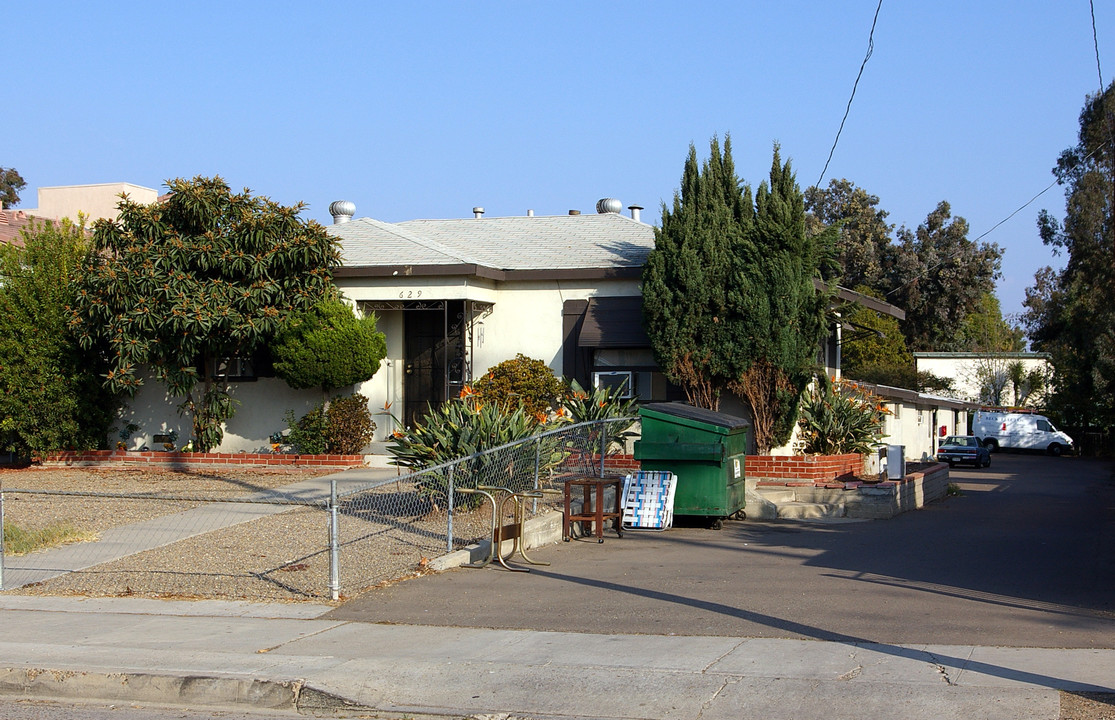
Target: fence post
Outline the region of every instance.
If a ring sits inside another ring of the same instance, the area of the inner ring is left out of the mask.
[[[607,421],[601,421],[601,434],[600,457],[600,477],[603,478],[605,471],[605,459],[608,441],[607,438]]]
[[[0,488],[0,591],[4,590],[4,565],[6,560],[5,549],[3,538],[4,516],[4,494],[1,486]]]
[[[533,490],[537,491],[541,489],[540,472],[540,463],[541,441],[541,437],[538,437],[535,441],[534,474]],[[538,499],[537,498],[532,501],[532,513],[537,514]]]
[[[454,464],[449,466],[447,480],[447,513],[448,517],[447,534],[447,553],[453,553],[453,533],[454,499],[455,492],[454,483],[454,472],[456,465]]]
[[[330,588],[332,600],[338,601],[340,589],[339,568],[339,561],[337,481],[333,476],[330,480],[330,497],[329,504],[330,526]]]

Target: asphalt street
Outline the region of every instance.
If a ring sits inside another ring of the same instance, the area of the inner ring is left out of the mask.
[[[1115,484],[1109,462],[1000,452],[989,469],[954,468],[952,478],[963,493],[889,520],[860,522],[728,522],[722,531],[680,526],[663,533],[626,533],[622,540],[610,532],[605,543],[578,540],[532,551],[531,558],[552,563],[526,573],[462,568],[376,590],[331,612],[326,618],[347,621],[595,633],[788,638],[856,642],[1063,648],[1115,648]]]

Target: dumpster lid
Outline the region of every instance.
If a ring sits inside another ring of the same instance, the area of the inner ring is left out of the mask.
[[[667,402],[665,403],[649,403],[641,406],[640,411],[648,411],[652,412],[716,426],[731,430],[750,427],[749,422],[743,418],[697,407],[681,402]]]

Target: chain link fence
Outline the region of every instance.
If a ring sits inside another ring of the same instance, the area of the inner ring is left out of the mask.
[[[479,487],[500,487],[512,492],[535,490],[552,491],[524,504],[529,516],[561,511],[563,479],[609,474],[609,457],[624,449],[616,440],[637,418],[623,418],[567,426],[507,445],[402,476],[363,483],[339,473],[241,497],[216,494],[118,493],[0,488],[0,517],[8,527],[60,533],[59,545],[47,550],[16,554],[14,536],[0,546],[0,590],[23,593],[257,600],[332,600],[420,572],[434,557],[488,539],[493,516],[490,502],[484,495],[462,492]],[[81,516],[81,523],[70,527],[52,520]]]

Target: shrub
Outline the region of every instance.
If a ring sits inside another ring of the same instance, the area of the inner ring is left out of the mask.
[[[799,422],[805,442],[805,453],[830,454],[855,453],[865,454],[873,451],[883,437],[882,427],[887,411],[880,398],[859,388],[855,384],[823,377],[804,397]]]
[[[295,422],[293,411],[288,410],[285,417],[290,430],[287,440],[301,454],[357,454],[371,441],[376,426],[368,409],[366,397],[358,393],[347,397],[339,396],[333,399],[327,408],[323,405],[318,405]]]
[[[358,454],[372,439],[376,427],[368,407],[367,398],[359,393],[346,397],[335,397],[326,413],[327,419],[325,433],[325,442],[329,452],[337,454]]]
[[[479,452],[533,436],[539,423],[522,407],[509,411],[497,404],[484,403],[475,395],[466,395],[443,404],[409,429],[396,431],[387,450],[393,457],[392,464],[418,471],[471,456]],[[534,456],[532,452],[528,462],[517,465],[506,458],[489,455],[478,458],[458,466],[454,480],[455,488],[473,488],[480,484],[511,485],[516,472],[534,472]],[[448,471],[436,471],[419,476],[415,481],[418,494],[429,500],[435,509],[446,506],[448,498]],[[556,441],[544,447],[540,459],[541,469],[549,468],[563,457],[555,446]],[[480,503],[480,497],[475,495],[460,495],[455,498],[455,504],[474,507]]]
[[[576,380],[571,380],[563,404],[562,417],[567,417],[571,422],[576,423],[630,417],[636,414],[636,400],[623,398],[624,388],[620,387],[613,389],[606,387],[595,388],[591,393],[585,390]],[[629,431],[634,422],[622,426],[615,424],[608,427],[609,437],[613,439],[608,446],[622,447],[626,440],[635,434]]]
[[[523,409],[528,417],[538,422],[545,422],[551,409],[557,405],[564,391],[564,386],[543,361],[529,358],[520,353],[513,359],[507,360],[489,369],[485,376],[476,381],[472,388],[485,405],[495,404],[507,410]]]

